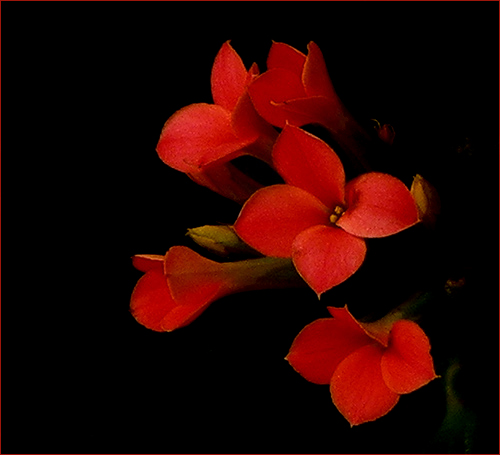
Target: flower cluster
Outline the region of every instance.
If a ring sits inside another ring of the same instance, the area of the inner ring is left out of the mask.
[[[410,191],[400,179],[386,173],[370,171],[366,153],[377,141],[391,144],[395,138],[392,127],[385,125],[372,134],[364,130],[347,110],[333,88],[322,53],[317,45],[311,41],[306,55],[286,44],[273,42],[268,57],[266,71],[261,74],[255,62],[248,70],[230,43],[226,41],[216,56],[211,75],[212,104],[200,103],[187,106],[174,113],[165,123],[157,147],[158,156],[169,166],[188,175],[192,180],[242,205],[238,218],[229,226],[205,226],[188,230],[188,235],[198,244],[212,252],[226,256],[236,252],[247,257],[236,261],[219,262],[207,258],[184,246],[172,246],[165,255],[135,255],[132,264],[143,273],[131,295],[131,312],[138,322],[152,330],[166,332],[186,326],[200,315],[214,301],[230,294],[258,289],[307,286],[319,297],[355,274],[369,253],[366,240],[391,236],[422,222],[434,219],[437,204],[428,197],[430,187],[419,175]],[[428,338],[418,325],[397,312],[373,323],[361,323],[345,308],[327,307],[332,318],[319,319],[306,326],[297,336],[286,359],[297,372],[313,383],[330,385],[333,403],[352,426],[376,419],[390,412],[401,396],[418,389],[436,377]],[[247,154],[267,163],[285,182],[265,187],[236,167],[232,160]],[[315,123],[330,133],[335,142],[362,172],[347,181],[342,160],[328,143],[302,128]]]

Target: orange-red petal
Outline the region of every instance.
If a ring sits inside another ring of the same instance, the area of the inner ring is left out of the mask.
[[[389,344],[383,355],[381,363],[382,372],[385,382],[390,389],[399,394],[409,393],[425,385],[437,377],[434,369],[432,357],[430,354],[430,343],[426,335],[420,327],[414,322],[407,320],[400,320],[394,324],[391,330],[389,338]]]
[[[201,167],[218,160],[228,160],[236,157],[251,140],[238,138],[233,131],[232,125],[231,112],[221,106],[202,103],[186,106],[175,113],[168,119],[163,128],[157,148],[160,157],[168,166],[183,172],[194,172]]]
[[[215,104],[219,105],[230,111],[233,110],[238,100],[245,90],[247,78],[247,71],[241,58],[227,41],[222,46],[215,59],[211,75],[211,82],[212,94]]]
[[[152,330],[162,332],[169,330],[165,325],[165,320],[169,314],[177,305],[171,296],[165,276],[162,269],[154,268],[149,271],[138,280],[131,297],[130,310],[135,319],[141,324]]]
[[[346,196],[347,210],[337,222],[340,227],[351,234],[361,237],[368,238],[389,236],[410,227],[418,222],[418,214],[415,202],[408,188],[398,179],[387,174],[373,172],[371,173],[363,174],[347,183],[346,188]]]
[[[370,338],[361,330],[357,324],[351,324],[349,320],[340,317],[336,318],[319,319],[306,326],[296,337],[286,358],[293,368],[307,380],[317,384],[329,384],[333,374],[340,362],[352,352],[371,342]]]
[[[307,96],[323,96],[329,98],[337,98],[324,59],[322,52],[314,42],[310,42],[308,46],[308,54],[305,62],[302,79]]]
[[[353,236],[338,228],[331,226],[319,226],[311,227],[299,233],[292,244],[292,258],[298,272],[307,283],[319,296],[326,291],[346,280],[356,272],[363,263],[366,253],[366,245],[363,239]]]
[[[134,255],[132,258],[132,263],[135,268],[141,271],[146,272],[152,269],[157,268],[163,270],[164,259],[164,255],[147,255],[141,254],[143,255]]]
[[[286,125],[275,144],[273,151],[273,160],[276,169],[287,183],[301,188],[314,195],[333,211],[335,206],[344,204],[345,175],[343,166],[339,158],[330,146],[315,136],[291,125]]]
[[[289,113],[282,109],[281,104],[289,100],[300,98],[304,98],[306,95],[300,76],[286,69],[280,68],[275,68],[265,72],[254,80],[248,87],[248,92],[257,111],[264,119],[273,125],[278,127],[283,128],[287,122],[296,125],[302,125],[309,122],[310,117],[301,113]]]
[[[243,207],[234,226],[237,233],[243,241],[258,251],[268,256],[283,257],[292,257],[292,244],[296,236],[304,230],[312,226],[329,223],[329,211],[317,198],[304,190],[290,185],[273,185],[262,189],[253,194]]]
[[[349,422],[351,426],[375,420],[385,415],[395,406],[399,399],[399,395],[388,388],[382,376],[381,363],[384,348],[378,344],[368,344],[356,350],[346,357],[338,366],[333,374],[330,386],[332,400],[340,412]]]
[[[304,54],[287,44],[279,42],[273,42],[267,60],[267,70],[278,68],[280,68],[288,70],[300,77],[302,74],[306,58]]]

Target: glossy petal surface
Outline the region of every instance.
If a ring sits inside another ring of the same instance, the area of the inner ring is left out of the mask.
[[[215,104],[219,105],[231,111],[235,106],[239,98],[243,93],[245,89],[247,77],[247,71],[240,57],[227,41],[221,48],[215,59],[211,75],[211,81],[212,93]]]
[[[394,324],[391,330],[389,340],[389,344],[382,358],[381,364],[383,377],[388,387],[395,392],[401,394],[409,393],[421,387],[437,377],[434,370],[433,362],[430,352],[430,344],[428,338],[420,327],[414,322],[407,320],[400,320]]]
[[[370,338],[355,324],[340,318],[319,319],[306,326],[296,337],[286,358],[293,368],[307,380],[317,384],[329,384],[336,368],[342,360],[355,350],[371,342]]]
[[[273,149],[273,159],[276,169],[287,183],[301,188],[314,195],[333,211],[335,206],[344,204],[344,196],[345,176],[343,166],[337,154],[324,142],[311,134],[304,131],[299,128],[287,125],[280,135]]]
[[[337,221],[337,225],[346,231],[354,235],[366,238],[383,237],[397,233],[413,225],[418,222],[418,214],[415,202],[408,189],[399,179],[386,174],[373,172],[361,175],[346,184],[346,201],[348,208],[342,217]]]
[[[329,223],[329,211],[317,198],[302,189],[288,185],[275,185],[258,190],[244,205],[234,226],[237,233],[246,243],[258,251],[268,256],[285,257],[292,257],[292,243],[298,234],[309,227]]]
[[[248,140],[238,139],[234,133],[231,122],[231,113],[226,109],[220,106],[201,103],[190,105],[179,110],[165,123],[157,147],[157,151],[161,159],[168,165],[182,172],[195,172],[200,167],[220,159],[228,160],[236,156],[241,149],[249,144]]]
[[[319,295],[346,280],[356,272],[363,262],[366,254],[366,245],[364,240],[349,234],[341,229],[331,226],[314,226],[303,231],[295,238],[292,248],[292,259],[300,275],[315,292]]]
[[[383,352],[382,346],[375,344],[369,344],[358,349],[346,357],[337,367],[332,377],[330,388],[333,402],[341,413],[349,422],[351,426],[375,420],[385,415],[395,406],[399,399],[399,395],[388,388],[383,379],[380,365]]]

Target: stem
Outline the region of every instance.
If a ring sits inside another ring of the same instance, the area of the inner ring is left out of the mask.
[[[242,261],[223,263],[221,265],[228,277],[228,291],[232,293],[254,290],[299,287],[307,286],[296,270],[290,258],[285,258],[263,257],[264,258],[250,259]]]

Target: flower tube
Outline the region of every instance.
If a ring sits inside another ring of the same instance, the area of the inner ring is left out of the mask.
[[[304,286],[303,282],[297,274],[290,260],[277,258],[259,258],[233,262],[220,263],[210,260],[183,246],[174,246],[164,255],[137,255],[133,257],[133,266],[146,273],[139,280],[132,293],[130,305],[131,313],[139,323],[152,330],[160,332],[169,332],[187,325],[197,318],[214,301],[231,294],[253,290]]]

